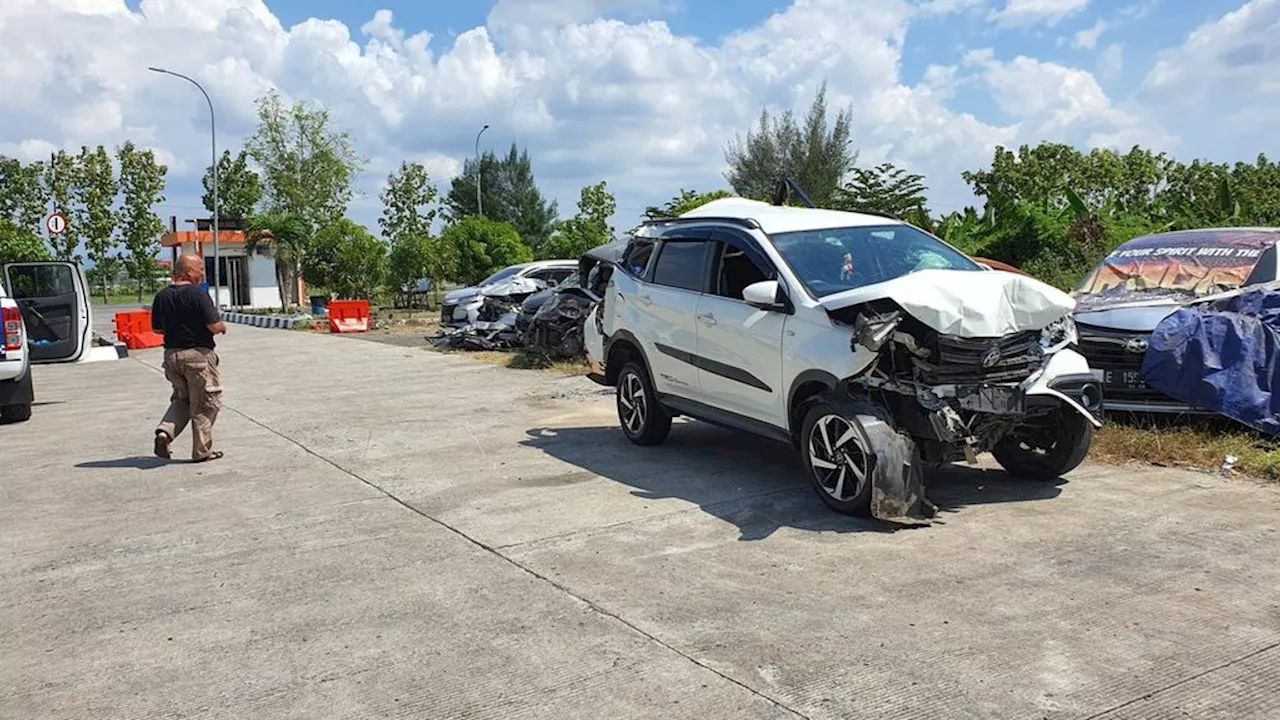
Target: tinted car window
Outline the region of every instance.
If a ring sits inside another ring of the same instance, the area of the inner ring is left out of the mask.
[[[546,278],[549,282],[562,283],[571,275],[575,274],[576,270],[564,268],[557,268],[549,271]]]
[[[664,243],[655,265],[653,277],[653,282],[662,285],[700,292],[704,291],[707,275],[707,257],[710,243],[703,241],[670,241]]]
[[[16,266],[9,268],[8,272],[12,286],[10,290],[13,298],[18,299],[52,297],[74,293],[75,289],[74,279],[70,267],[63,265],[36,265],[32,266]]]
[[[741,249],[730,245],[723,245],[720,256],[713,290],[716,295],[737,300],[743,300],[743,289],[752,284],[771,279],[773,275],[764,269],[751,257]]]
[[[654,247],[654,241],[645,239],[634,239],[628,246],[623,255],[620,265],[626,272],[638,277],[643,276],[648,266]]]

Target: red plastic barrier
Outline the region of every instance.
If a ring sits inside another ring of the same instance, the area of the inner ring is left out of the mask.
[[[153,331],[151,325],[151,310],[144,309],[139,311],[117,313],[114,317],[117,338],[129,349],[145,349],[163,346],[164,340],[163,336]]]
[[[366,332],[371,327],[370,306],[368,300],[344,300],[342,301],[332,301],[328,304],[329,328],[331,333]]]

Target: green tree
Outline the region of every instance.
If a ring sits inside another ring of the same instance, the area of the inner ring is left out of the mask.
[[[861,210],[881,212],[905,219],[915,211],[924,211],[927,207],[925,177],[895,166],[891,163],[886,162],[872,168],[854,168],[850,179],[835,195],[832,205],[839,209],[856,211]]]
[[[496,271],[511,265],[532,261],[534,256],[531,248],[523,242],[517,231],[511,225],[479,217],[469,217],[449,225],[442,234],[441,241],[454,263],[454,279],[467,285],[475,284]]]
[[[287,106],[276,91],[270,91],[257,100],[258,128],[246,142],[246,150],[261,169],[265,212],[277,218],[287,216],[303,224],[305,234],[296,246],[288,248],[288,254],[277,255],[277,263],[286,263],[282,303],[299,304],[297,283],[292,281],[299,273],[311,240],[319,229],[342,219],[354,194],[353,181],[366,162],[354,149],[349,131],[335,128],[327,109],[302,103]]]
[[[317,233],[309,253],[305,257],[302,268],[305,279],[310,283],[325,288],[341,299],[370,299],[386,277],[387,246],[362,226],[344,218],[326,226]]]
[[[0,264],[11,262],[28,261],[39,261],[52,259],[48,246],[39,234],[25,227],[20,226],[7,217],[0,217]]]
[[[513,144],[504,158],[500,158],[491,152],[482,153],[480,159],[465,159],[461,174],[452,180],[445,202],[446,216],[453,222],[478,214],[476,199],[477,174],[479,175],[483,215],[487,218],[512,225],[530,247],[537,249],[550,237],[555,225],[558,213],[557,202],[545,199],[536,183],[529,154]]]
[[[380,195],[384,208],[379,223],[384,238],[393,243],[398,237],[413,236],[429,236],[435,219],[440,211],[436,205],[438,190],[432,182],[425,167],[421,163],[403,162],[398,170],[390,174]]]
[[[243,220],[251,217],[264,196],[261,180],[258,174],[248,167],[248,152],[242,148],[234,158],[228,149],[224,151],[217,164],[218,176],[218,192],[219,218]],[[203,204],[206,210],[212,214],[214,209],[213,194],[213,167],[209,166],[202,180],[204,189]]]
[[[44,163],[38,162],[24,163],[14,158],[0,156],[0,218],[8,218],[18,227],[38,234],[42,227],[48,201],[48,193],[43,183]]]
[[[55,259],[63,261],[76,261],[80,242],[82,229],[76,219],[74,209],[75,201],[75,189],[79,182],[80,167],[78,158],[61,149],[51,156],[50,163],[44,176],[45,188],[54,210],[63,214],[68,220],[66,232],[49,238]]]
[[[353,180],[366,162],[354,149],[349,131],[335,128],[328,110],[303,103],[286,105],[277,92],[271,90],[257,100],[258,128],[246,142],[246,150],[261,169],[267,212],[288,213],[301,218],[311,226],[312,231],[343,218],[354,193]]]
[[[581,191],[577,215],[558,224],[555,232],[538,254],[544,259],[574,259],[593,248],[612,241],[614,237],[614,228],[607,222],[616,211],[616,200],[608,190],[607,184],[603,181],[595,185],[584,187]]]
[[[297,279],[312,238],[311,230],[306,220],[298,216],[286,213],[268,213],[251,217],[246,227],[246,249],[251,253],[269,253],[274,259],[277,286],[281,300],[281,311],[287,311],[289,304],[299,305],[297,286]]]
[[[113,252],[118,249],[119,239],[116,233],[116,218],[114,207],[119,189],[111,156],[103,146],[92,149],[83,146],[79,158],[79,170],[74,188],[74,196],[77,202],[75,217],[71,222],[79,225],[85,239],[86,253],[90,261],[105,268],[114,260]],[[105,273],[100,288],[105,303],[109,290]]]
[[[408,289],[421,279],[431,279],[437,289],[443,280],[454,275],[454,266],[446,245],[442,239],[419,235],[405,235],[398,238],[390,245],[388,255],[388,281],[397,289]]]
[[[142,302],[144,289],[152,283],[155,273],[155,258],[160,249],[159,239],[166,229],[162,218],[154,213],[153,206],[164,201],[167,167],[158,163],[152,150],[139,150],[130,140],[117,149],[117,158],[120,164],[119,179],[122,202],[118,215],[121,239],[128,254],[124,261],[128,274],[137,284],[137,300]]]
[[[735,192],[742,197],[763,200],[771,198],[780,179],[793,178],[818,206],[827,205],[856,161],[856,152],[851,148],[852,134],[852,108],[847,108],[838,112],[833,122],[828,122],[825,81],[817,93],[802,126],[790,109],[777,118],[764,109],[755,130],[749,130],[745,138],[737,137],[725,147],[725,158],[729,167],[724,176]]]
[[[724,189],[703,193],[682,188],[677,196],[661,206],[648,206],[644,213],[647,218],[654,219],[677,217],[697,208],[709,202],[720,199],[733,197],[733,193]]]

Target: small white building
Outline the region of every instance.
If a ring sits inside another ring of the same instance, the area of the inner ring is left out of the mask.
[[[217,305],[221,308],[262,309],[280,308],[281,298],[277,282],[274,258],[268,253],[266,244],[255,253],[247,252],[245,232],[238,230],[220,230],[218,234],[219,244],[220,286],[214,296]],[[206,280],[212,289],[215,282],[213,232],[206,230],[167,232],[161,239],[162,246],[172,251],[171,261],[175,263],[179,255],[187,254],[204,256],[206,270]],[[300,278],[298,297],[305,299],[305,285]]]

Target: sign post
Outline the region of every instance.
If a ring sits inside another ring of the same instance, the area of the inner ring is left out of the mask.
[[[66,232],[68,225],[68,221],[65,215],[61,211],[50,214],[45,221],[45,228],[51,236],[56,236],[61,235]]]

